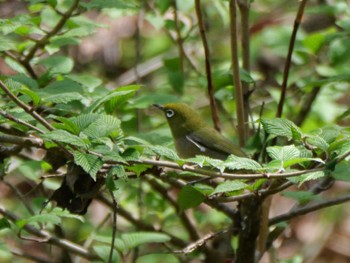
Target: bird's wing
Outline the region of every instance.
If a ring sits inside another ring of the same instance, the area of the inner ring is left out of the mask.
[[[204,130],[197,130],[196,133],[192,133],[186,136],[187,139],[198,148],[201,152],[205,152],[206,149],[209,149],[220,154],[227,155],[233,154],[237,156],[246,157],[246,154],[237,146],[230,141],[230,140],[223,136],[215,130],[210,130],[206,129]]]

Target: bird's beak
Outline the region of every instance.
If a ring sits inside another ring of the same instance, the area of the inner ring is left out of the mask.
[[[164,107],[162,105],[158,104],[152,104],[152,106],[153,106],[163,111],[164,111]]]

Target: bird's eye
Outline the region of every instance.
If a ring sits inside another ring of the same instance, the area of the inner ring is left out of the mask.
[[[166,117],[169,118],[173,117],[175,113],[172,109],[168,109],[167,111],[166,109]]]

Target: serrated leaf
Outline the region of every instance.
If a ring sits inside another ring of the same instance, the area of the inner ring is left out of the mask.
[[[329,147],[329,145],[323,138],[318,135],[311,135],[306,138],[306,142],[310,145],[314,146],[326,152]]]
[[[288,160],[297,158],[300,156],[300,152],[298,148],[294,145],[291,145],[287,146],[272,146],[267,148],[267,152],[269,156],[270,157],[275,160],[288,161]]]
[[[81,221],[79,222],[84,222],[84,217],[80,215],[70,213],[68,210],[64,210],[58,207],[56,207],[52,210],[51,210],[49,214],[54,215],[65,218],[75,219]]]
[[[313,172],[307,173],[296,177],[292,177],[288,179],[294,183],[299,183],[299,187],[300,186],[304,183],[308,181],[315,180],[316,180],[325,176],[325,172],[323,171],[316,171],[318,172]]]
[[[89,125],[84,129],[81,131],[89,137],[94,138],[104,137],[111,136],[119,136],[121,133],[120,124],[120,120],[114,116],[101,114],[97,119],[96,119]]]
[[[243,170],[241,169],[248,170],[252,170],[254,171],[262,169],[262,166],[257,162],[251,159],[247,158],[239,157],[232,155],[230,155],[226,161],[224,163],[225,167],[232,170]]]
[[[70,119],[63,117],[57,117],[55,118],[63,123],[55,123],[53,124],[55,128],[56,128],[68,131],[69,132],[76,135],[79,135],[80,130],[78,126]]]
[[[350,163],[347,161],[342,161],[341,163],[337,164],[332,175],[336,180],[344,181],[346,182],[350,182]]]
[[[190,158],[183,160],[181,159],[176,162],[179,164],[183,163],[183,161],[190,162],[196,164],[201,167],[208,167],[215,168],[221,171],[222,172],[224,171],[226,167],[224,161],[218,159],[214,159],[207,156],[199,155],[195,156],[197,157]]]
[[[102,260],[102,262],[107,262],[109,261],[110,249],[110,245],[94,245],[92,247],[95,252]],[[112,261],[110,262],[114,262],[116,263],[121,262],[120,259],[119,254],[115,249],[113,252]],[[111,242],[110,240],[109,242]]]
[[[41,135],[44,139],[48,139],[72,145],[80,147],[87,147],[88,144],[83,139],[64,130],[54,130]]]
[[[36,90],[38,94],[42,97],[42,100],[46,102],[59,103],[67,103],[74,100],[81,100],[79,101],[86,99],[80,94],[83,94],[83,90],[81,86],[77,83],[73,81],[68,79],[63,79],[65,80],[53,82],[44,88],[45,89]]]
[[[300,164],[301,163],[314,161],[315,162],[323,163],[323,164],[325,163],[322,159],[318,158],[294,158],[283,162],[283,168],[286,168],[292,166],[296,164]]]
[[[130,171],[135,172],[138,178],[141,174],[141,173],[145,172],[147,170],[152,167],[151,165],[141,164],[135,164],[132,166],[127,166],[126,169]]]
[[[176,152],[166,147],[160,146],[156,145],[158,146],[148,146],[154,153],[158,155],[174,161],[178,160],[179,158],[179,157]]]
[[[132,148],[128,148],[122,153],[121,154],[122,158],[126,161],[136,161],[140,159],[140,155],[139,151],[135,150],[137,149]]]
[[[126,9],[133,9],[137,7],[134,3],[127,2],[123,1],[119,1],[101,0],[93,0],[86,3],[83,2],[79,4],[87,9],[96,9],[100,10],[106,8]]]
[[[292,139],[298,140],[303,137],[303,133],[301,131],[299,127],[298,127],[292,122],[286,119],[278,118],[271,119],[267,119],[263,118],[262,120],[261,118],[261,122],[265,131],[269,134],[277,136],[287,137],[289,140]]]
[[[73,151],[74,159],[75,163],[83,168],[85,172],[87,172],[95,181],[97,172],[101,169],[103,165],[103,161],[97,156],[89,154],[79,152],[75,151],[74,153]]]
[[[34,105],[34,106],[38,106],[41,99],[39,95],[35,92],[25,87],[22,87],[19,92],[28,96],[29,96],[32,101]]]
[[[150,232],[138,232],[134,233],[124,233],[121,235],[121,239],[123,240],[125,244],[128,249],[132,249],[138,246],[149,243],[161,243],[168,242],[171,238],[167,235],[162,233]]]
[[[185,185],[180,191],[179,193],[177,202],[178,202],[180,210],[180,212],[184,211],[186,209],[198,206],[200,204],[205,200],[205,196],[199,191],[197,189],[190,185]]]
[[[328,151],[331,152],[336,152],[336,154],[340,156],[341,155],[346,154],[349,150],[350,152],[350,143],[349,139],[343,139],[332,143],[329,148]]]
[[[29,77],[23,74],[16,74],[18,75],[10,76],[10,78],[17,82],[21,83],[31,89],[37,89],[39,87],[37,82],[36,80]]]
[[[113,166],[109,171],[108,174],[110,174],[119,178],[124,178],[126,176],[124,166],[120,165],[115,165],[117,166]]]
[[[41,60],[39,63],[43,65],[53,74],[66,74],[72,71],[74,65],[74,61],[69,57],[63,56],[51,56]]]
[[[220,184],[216,187],[214,191],[211,195],[217,194],[220,193],[228,193],[242,190],[247,188],[249,185],[241,181],[237,180],[233,180],[231,181],[227,181]]]
[[[88,113],[91,113],[96,111],[100,106],[104,104],[109,103],[107,106],[108,113],[111,113],[118,105],[134,96],[135,93],[139,90],[140,86],[141,85],[131,85],[129,86],[124,86],[110,92],[109,94],[105,95],[98,99],[87,108],[84,111]]]
[[[59,224],[61,223],[61,219],[59,216],[50,214],[38,214],[40,215],[35,215],[31,217],[23,219],[17,220],[16,223],[17,227],[22,228],[26,225],[28,224],[39,223],[46,223]]]

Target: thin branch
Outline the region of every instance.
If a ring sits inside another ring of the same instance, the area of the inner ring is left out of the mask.
[[[11,248],[10,251],[12,254],[18,257],[21,257],[30,260],[31,262],[42,263],[46,263],[48,262],[48,258],[43,258],[36,255],[27,253],[22,250],[15,248]]]
[[[241,17],[241,36],[242,58],[242,66],[245,71],[249,73],[250,71],[250,28],[249,24],[250,10],[250,0],[243,0],[238,2],[238,6],[240,11]],[[243,81],[242,84],[243,96],[243,100],[245,112],[244,119],[246,133],[249,129],[248,122],[248,113],[250,112],[249,105],[249,98],[251,94],[249,90],[249,83]]]
[[[187,52],[188,52],[188,50],[192,49],[193,45],[191,44],[186,44],[183,50],[184,51],[183,56],[184,54],[184,59],[188,62],[190,66],[194,71],[197,75],[201,76],[203,75],[192,60],[192,59]],[[178,44],[178,42],[175,36],[165,27],[163,29],[168,37],[169,37],[174,44]],[[158,13],[160,12],[156,9],[146,1],[146,3],[147,7],[153,11],[153,12],[159,16],[162,16]],[[186,38],[186,36],[182,38],[182,40]]]
[[[185,255],[193,252],[204,245],[210,240],[215,238],[228,232],[229,230],[230,229],[225,229],[218,232],[206,234],[206,235],[192,243],[191,243],[187,246],[181,250],[173,251],[173,253],[178,254],[185,254]]]
[[[12,101],[35,119],[50,131],[54,130],[54,127],[48,122],[39,114],[31,107],[17,98],[7,87],[0,79],[0,88],[9,96]],[[57,141],[53,141],[68,155],[72,154],[65,148],[63,144]],[[13,118],[10,120],[16,121],[16,119],[12,116],[7,114],[8,119],[9,117]],[[33,128],[37,131],[41,133],[45,132],[40,130],[41,129],[37,129]],[[27,123],[21,121],[22,125]],[[30,126],[33,127],[35,126]]]
[[[239,69],[238,45],[237,21],[237,13],[236,0],[230,0],[229,8],[230,12],[230,16],[231,46],[232,67],[234,80],[235,94],[236,102],[237,120],[239,143],[241,147],[244,147],[247,136],[247,133],[245,127],[246,126],[245,121],[245,116],[244,99],[242,87],[240,78]]]
[[[44,131],[34,126],[29,123],[23,121],[4,111],[0,109],[0,115],[10,120],[11,121],[12,121],[25,126],[40,133],[44,133]]]
[[[216,200],[209,199],[205,199],[204,202],[207,205],[227,215],[231,219],[236,217],[237,215],[237,210],[233,209],[230,207],[224,204],[219,202]],[[166,175],[167,174],[163,174],[159,177],[158,178],[170,184],[175,187],[179,188],[180,189],[187,185],[186,183]]]
[[[34,146],[39,148],[43,147],[44,143],[42,139],[34,137],[22,137],[4,134],[1,134],[0,132],[0,142],[13,144],[25,146]]]
[[[179,210],[179,206],[177,202],[174,198],[169,195],[169,193],[168,189],[164,187],[152,178],[149,177],[149,176],[145,176],[148,182],[152,187],[155,190],[164,198],[170,203],[179,214],[178,215],[183,225],[187,231],[191,239],[192,240],[196,240],[200,237],[197,231],[195,226],[192,223],[185,212],[183,212],[179,213],[180,209]]]
[[[310,94],[308,94],[306,98],[302,102],[301,108],[299,113],[296,118],[294,122],[296,125],[300,127],[303,123],[305,119],[306,119],[312,107],[313,103],[317,97],[321,89],[321,87],[319,86],[315,86],[317,87],[314,87]]]
[[[203,19],[203,17],[200,6],[200,0],[195,0],[195,7],[198,23],[200,33],[204,50],[205,59],[205,63],[207,82],[208,93],[210,104],[213,123],[216,130],[220,131],[220,123],[218,114],[218,110],[216,104],[214,94],[214,88],[212,78],[209,47],[208,44],[205,31],[205,27]]]
[[[227,197],[213,197],[212,199],[216,200],[221,203],[234,202],[249,198],[256,196],[259,196],[263,198],[267,197],[276,193],[278,193],[284,190],[293,185],[293,183],[291,182],[287,182],[275,188],[269,189],[264,189],[260,190],[257,192],[252,192],[239,195],[235,196]]]
[[[118,204],[113,193],[113,191],[109,190],[112,200],[113,207],[112,208],[113,214],[112,221],[113,219],[112,230],[112,240],[110,245],[110,249],[108,261],[110,263],[114,262],[113,261],[113,256],[115,240],[117,232],[117,210]]]
[[[100,259],[98,256],[91,253],[87,250],[79,245],[72,242],[68,240],[59,238],[50,234],[49,232],[42,230],[39,229],[31,225],[27,224],[23,227],[24,230],[33,235],[40,238],[49,244],[54,245],[70,252],[74,254],[78,255],[91,261]],[[20,218],[15,215],[2,207],[0,207],[0,214],[2,215],[12,222],[15,223]]]
[[[56,25],[51,31],[47,32],[47,34],[37,41],[34,46],[30,49],[29,53],[25,56],[23,60],[19,61],[21,62],[23,66],[25,66],[27,70],[32,69],[30,65],[30,62],[33,58],[38,50],[43,47],[49,42],[51,37],[56,35],[63,27],[67,21],[72,15],[75,10],[78,6],[79,2],[79,0],[74,0],[73,4],[72,5],[66,12],[61,14],[61,18]],[[30,72],[33,78],[36,78],[36,75],[34,75]]]
[[[172,234],[157,228],[152,225],[148,224],[141,220],[139,220],[133,217],[130,213],[130,212],[124,209],[120,206],[119,207],[118,205],[117,210],[118,215],[122,217],[141,230],[159,232],[159,233],[163,233],[169,236],[171,239],[169,242],[175,246],[180,247],[188,246],[187,245],[187,243],[181,239],[177,237]],[[103,195],[100,194],[97,198],[101,202],[109,207],[113,208],[113,203],[107,198]]]
[[[20,100],[10,91],[4,83],[0,80],[0,88],[9,96],[12,101],[26,112],[29,114],[44,126],[49,130],[51,131],[54,130],[50,123],[49,123],[40,115],[31,107]]]
[[[245,174],[221,172],[203,169],[196,168],[192,166],[183,165],[183,167],[177,163],[168,161],[157,160],[147,159],[140,159],[142,160],[129,162],[129,164],[136,163],[143,164],[147,164],[162,167],[166,167],[171,168],[177,170],[187,171],[214,178],[237,179],[250,179],[273,178],[282,178],[293,177],[312,172],[323,171],[325,168],[318,168],[306,170],[290,172],[280,173],[265,173]],[[108,161],[109,164],[121,164],[118,162]]]
[[[274,225],[284,221],[287,221],[299,216],[325,208],[341,204],[350,201],[350,195],[347,195],[333,199],[302,207],[299,208],[281,215],[275,217],[270,219],[269,224],[270,225]]]
[[[35,214],[34,210],[33,210],[29,201],[20,191],[19,189],[10,183],[6,182],[2,177],[0,181],[1,182],[11,189],[25,207],[30,214],[33,215]]]
[[[291,37],[287,56],[283,74],[283,83],[282,81],[280,100],[278,106],[276,114],[276,117],[281,117],[283,112],[283,108],[285,100],[287,87],[288,83],[289,72],[291,64],[292,54],[293,54],[294,46],[298,29],[301,23],[304,11],[307,1],[308,0],[301,0],[300,3],[299,7],[294,23],[293,31]]]
[[[184,59],[185,53],[183,45],[183,41],[179,25],[178,15],[177,4],[176,0],[172,0],[173,12],[175,28],[176,36],[176,40],[178,48],[179,57],[180,63],[180,70],[183,75],[184,72]]]

